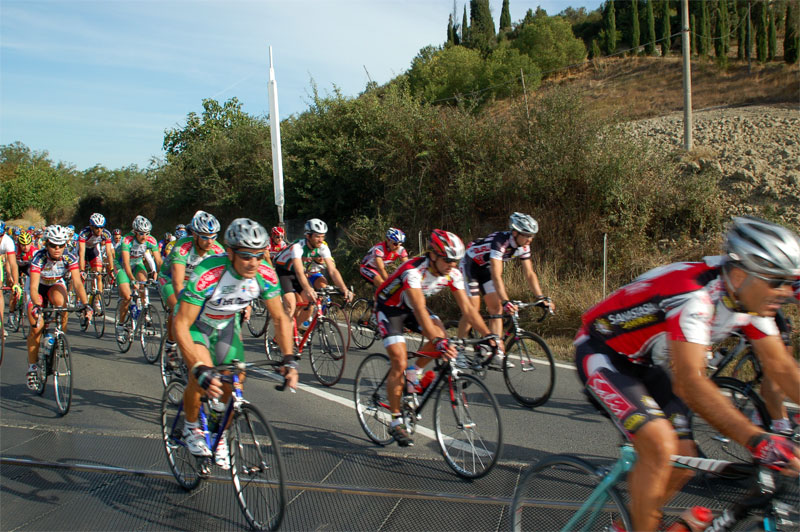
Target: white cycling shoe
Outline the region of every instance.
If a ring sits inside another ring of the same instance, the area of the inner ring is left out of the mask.
[[[190,453],[196,456],[210,457],[212,454],[207,444],[203,430],[198,427],[193,429],[187,430],[185,427],[183,433],[183,438]]]

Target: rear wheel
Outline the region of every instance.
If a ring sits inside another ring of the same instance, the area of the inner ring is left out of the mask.
[[[162,437],[169,466],[178,483],[186,490],[193,490],[201,482],[200,464],[201,460],[190,453],[183,439],[182,433],[185,421],[185,413],[183,409],[183,402],[184,384],[180,381],[172,381],[166,388],[162,396],[161,409],[161,419]]]
[[[362,349],[367,349],[372,345],[376,338],[377,332],[377,324],[375,318],[373,307],[373,302],[364,298],[360,298],[354,301],[350,310],[349,322],[352,329],[352,340],[355,345]]]
[[[356,372],[354,390],[354,400],[359,422],[363,430],[372,441],[380,445],[387,445],[393,441],[393,437],[388,433],[391,417],[386,389],[386,380],[391,364],[388,356],[381,353],[373,353],[363,360]]]
[[[271,319],[267,319],[267,324],[266,333],[264,337],[265,347],[265,353],[268,360],[275,362],[282,362],[283,356],[277,343],[276,338],[276,333],[274,323]]]
[[[338,325],[333,321],[327,318],[320,318],[310,338],[307,346],[312,370],[318,381],[325,386],[332,386],[339,381],[343,373],[346,355],[345,341]]]
[[[161,341],[163,336],[163,329],[160,315],[156,309],[152,304],[148,304],[141,313],[140,318],[140,343],[144,356],[148,363],[152,364],[159,360]]]
[[[92,297],[91,303],[94,311],[93,322],[96,338],[100,338],[103,336],[105,329],[105,306],[101,294],[95,293]]]
[[[528,407],[540,406],[548,400],[553,390],[555,378],[555,364],[553,356],[546,342],[540,336],[527,332],[523,332],[517,337],[512,339],[507,348],[503,369],[504,379],[510,392],[519,403]]]
[[[253,337],[259,337],[265,333],[267,326],[268,316],[268,312],[262,300],[258,299],[251,302],[251,313],[250,318],[247,322],[247,327]]]
[[[331,303],[326,311],[325,316],[337,324],[341,331],[345,342],[345,350],[349,351],[350,346],[352,339],[352,333],[348,314],[339,303]]]
[[[103,277],[103,302],[106,307],[110,305],[112,297],[112,290],[114,286],[111,275],[106,273]]]
[[[63,416],[69,411],[71,404],[73,386],[71,370],[71,352],[65,335],[61,334],[56,336],[54,347],[54,351],[52,359],[53,365],[54,387],[58,413]]]
[[[123,333],[120,335],[116,330],[116,324],[120,323],[119,320],[121,301],[119,301],[115,313],[115,339],[120,350],[123,353],[127,352],[131,346],[133,338],[132,320],[130,310],[130,304],[127,311],[125,319],[121,324],[124,329]]]

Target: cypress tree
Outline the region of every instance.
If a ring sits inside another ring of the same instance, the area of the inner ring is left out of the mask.
[[[613,54],[616,50],[617,41],[616,40],[616,28],[615,15],[614,0],[607,0],[603,15],[603,26],[605,33],[605,50],[608,55]]]
[[[797,8],[793,0],[789,0],[787,4],[785,22],[784,55],[784,61],[789,64],[795,64],[798,60],[800,49],[800,31],[798,31],[798,15]]]
[[[756,12],[755,16],[756,20],[756,51],[758,61],[762,63],[766,62],[768,53],[767,44],[768,46],[766,2],[756,2],[754,5]]]
[[[746,5],[740,0],[739,3],[737,12],[738,18],[737,50],[737,60],[745,60],[746,40],[747,33],[746,22]]]
[[[447,31],[447,38],[446,43],[450,45],[454,44],[454,33],[453,20],[452,13],[449,17]]]
[[[691,49],[691,54],[696,55],[698,52],[697,45],[698,47],[696,18],[695,14],[690,14],[690,37],[691,41],[690,45]]]
[[[638,0],[633,0],[631,6],[631,26],[632,30],[631,39],[632,54],[637,56],[640,43],[640,30],[638,10]]]
[[[745,59],[749,61],[752,56],[753,44],[754,43],[753,34],[753,23],[752,25],[753,14],[751,10],[748,14],[749,4],[746,3],[744,11],[745,19],[743,24],[746,28],[745,49]]]
[[[602,52],[597,42],[597,38],[593,38],[595,39],[592,39],[591,52],[591,57],[594,59],[600,58],[602,56]]]
[[[705,26],[703,34],[705,41],[705,48],[709,56],[713,47],[712,42],[713,42],[712,35],[712,19],[711,15],[710,6],[711,2],[703,2],[703,5],[706,10],[706,17]]]
[[[727,0],[719,0],[718,17],[717,26],[718,24],[718,41],[717,56],[722,56],[726,57],[728,53],[730,44],[730,18]]]
[[[768,11],[768,55],[767,57],[768,61],[773,61],[775,57],[776,53],[777,45],[777,34],[775,16],[774,11],[771,6]]]
[[[504,33],[511,30],[511,18],[510,13],[509,0],[503,0],[500,19],[500,28],[499,26],[500,33]]]
[[[461,31],[461,44],[468,46],[469,44],[469,30],[467,14],[467,7],[465,2],[462,20]]]
[[[489,5],[489,0],[470,0],[470,42],[472,47],[487,52],[497,36]]]
[[[709,51],[706,46],[707,45],[705,32],[706,31],[708,15],[707,2],[703,1],[701,5],[699,27],[698,26],[699,42],[699,56],[704,57],[708,56]]]
[[[662,57],[668,55],[671,43],[670,34],[671,36],[669,1],[665,0],[662,3],[662,39],[660,44],[662,53]]]
[[[648,30],[648,42],[646,43],[645,50],[647,55],[651,56],[655,54],[655,47],[656,35],[654,18],[653,7],[653,2],[656,0],[647,0],[647,9],[646,14]]]

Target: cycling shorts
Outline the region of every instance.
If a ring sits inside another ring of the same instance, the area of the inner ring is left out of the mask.
[[[161,296],[162,300],[166,303],[170,296],[175,295],[174,288],[171,279],[162,276],[158,278],[159,285],[159,289]]]
[[[404,328],[414,332],[422,333],[422,329],[417,320],[412,310],[394,307],[390,307],[377,303],[376,314],[379,333],[383,339],[384,348],[396,343],[405,343]],[[440,320],[436,315],[430,314],[431,319],[436,320]]]
[[[199,320],[190,326],[190,334],[195,344],[203,345],[208,349],[212,357],[212,362],[216,365],[232,363],[234,360],[245,361],[244,348],[241,337],[241,327],[240,320],[237,314],[223,329],[217,329]]]
[[[626,357],[615,352],[602,342],[591,338],[582,342],[576,346],[576,364],[579,377],[586,387],[592,404],[608,414],[617,427],[629,439],[633,439],[636,432],[649,421],[661,418],[669,419],[679,439],[692,439],[692,433],[688,422],[690,410],[672,389],[670,374],[660,366],[651,366],[633,363]]]
[[[284,268],[278,265],[275,269],[278,276],[282,295],[283,294],[292,293],[302,293],[303,289],[296,276],[295,272]]]
[[[326,280],[323,274],[318,272],[307,275],[309,276],[308,277],[308,281],[312,288],[314,288],[316,282],[320,279]]]
[[[63,279],[62,279],[51,285],[45,285],[40,283],[38,287],[38,293],[42,300],[42,307],[46,307],[50,303],[49,296],[51,290],[58,286],[63,287],[66,296],[67,286]],[[28,309],[32,308],[34,305],[32,298],[28,297]],[[26,284],[26,288],[25,292],[29,294],[30,292],[30,287],[29,282]],[[64,303],[66,306],[66,298]]]
[[[483,295],[496,292],[489,266],[478,266],[475,262],[465,255],[460,265],[460,269],[463,275],[468,294],[472,297]]]
[[[124,268],[120,267],[117,272],[116,278],[118,287],[124,284],[130,284],[131,281],[128,277],[126,272],[125,272]],[[143,263],[131,264],[132,274],[136,277],[138,272],[140,271],[146,275],[147,275],[147,271]]]
[[[87,247],[84,254],[86,263],[87,263],[93,268],[101,268],[103,265],[103,260],[102,256],[97,247]]]
[[[360,265],[359,272],[362,277],[371,284],[373,284],[374,280],[379,274],[377,270],[368,266]]]

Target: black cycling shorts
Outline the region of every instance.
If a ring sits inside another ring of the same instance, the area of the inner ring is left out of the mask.
[[[633,363],[627,357],[616,352],[600,341],[590,338],[576,346],[576,364],[579,377],[586,387],[594,406],[600,405],[610,416],[612,420],[628,439],[632,439],[637,431],[649,421],[660,418],[666,418],[671,422],[679,439],[691,439],[692,435],[689,423],[689,408],[672,390],[670,374],[661,367]]]
[[[489,293],[493,293],[496,291],[493,282],[489,265],[479,266],[466,255],[463,260],[460,268],[464,278],[468,293],[471,297],[475,297]]]
[[[404,329],[416,332],[422,333],[422,329],[417,320],[413,311],[409,309],[385,306],[378,302],[376,309],[376,314],[379,333],[383,339],[384,347],[401,342],[405,343]],[[430,314],[431,319],[438,320],[438,315]]]
[[[292,270],[288,270],[278,265],[275,269],[278,276],[282,294],[293,293],[302,293],[303,289],[298,280],[294,271]]]

